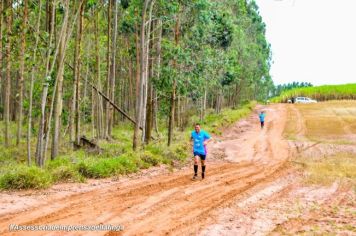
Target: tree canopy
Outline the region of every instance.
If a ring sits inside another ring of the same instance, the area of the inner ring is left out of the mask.
[[[265,37],[266,27],[260,15],[255,1],[236,0],[64,0],[5,0],[1,2],[0,39],[0,74],[1,94],[0,109],[5,128],[13,121],[17,121],[17,144],[24,136],[21,126],[27,127],[28,156],[31,161],[31,147],[35,145],[37,165],[43,165],[47,150],[51,148],[51,158],[58,156],[58,145],[63,144],[79,145],[81,135],[89,133],[93,139],[112,139],[112,127],[128,120],[135,124],[134,149],[140,143],[149,142],[153,135],[151,130],[157,126],[157,120],[168,119],[168,144],[175,128],[187,125],[187,118],[191,111],[199,113],[202,120],[207,109],[212,108],[218,113],[225,107],[235,107],[247,100],[265,100],[275,89],[269,73],[271,58],[270,46]],[[9,146],[11,136],[7,127],[4,134],[4,145]],[[30,137],[37,136],[35,143]]]

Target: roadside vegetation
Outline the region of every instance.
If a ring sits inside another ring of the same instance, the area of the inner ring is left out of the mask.
[[[291,104],[288,108],[288,121],[284,133],[285,137],[295,142],[304,143],[302,147],[298,152],[295,162],[305,174],[305,182],[311,184],[318,184],[327,185],[337,181],[347,183],[356,189],[356,163],[355,161],[356,153],[352,152],[344,152],[344,147],[352,146],[356,144],[356,101],[328,101],[328,102],[313,104]],[[297,117],[300,114],[302,122],[298,124]],[[313,154],[306,156],[306,150]],[[317,149],[313,153],[313,148]]]
[[[309,184],[328,185],[332,184],[337,180],[344,184],[351,184],[356,192],[356,174],[355,170],[356,168],[355,155],[348,153],[339,153],[334,155],[321,158],[299,158],[298,162],[302,163],[303,168],[306,173],[305,177],[305,182]]]
[[[307,82],[298,82],[294,81],[294,82],[284,84],[280,84],[276,86],[275,87],[272,92],[272,97],[276,97],[281,95],[281,93],[298,88],[312,87],[313,85],[311,83]]]
[[[287,102],[287,100],[293,98],[291,97],[296,97],[300,96],[309,97],[317,100],[318,101],[339,100],[343,99],[348,100],[356,99],[356,84],[346,84],[342,85],[329,85],[310,87],[297,88],[289,90],[283,92],[278,96],[270,100],[273,102]]]
[[[353,235],[355,231],[355,227],[354,223],[355,213],[354,208],[355,204],[356,182],[356,152],[353,148],[356,143],[356,101],[338,101],[337,100],[314,104],[287,104],[287,123],[284,132],[284,136],[289,139],[292,145],[296,147],[296,155],[292,161],[295,167],[302,175],[303,186],[319,192],[322,189],[330,189],[337,188],[331,197],[326,202],[314,202],[309,212],[288,220],[274,229],[274,234],[283,235]]]
[[[86,178],[100,178],[130,173],[162,163],[173,166],[183,162],[187,156],[187,132],[193,121],[200,120],[211,133],[220,134],[219,128],[237,120],[245,110],[249,111],[248,105],[241,110],[234,110],[253,100],[264,101],[275,87],[270,75],[271,50],[265,36],[266,28],[255,1],[181,0],[163,1],[145,0],[141,1],[95,0],[49,0],[19,1],[5,0],[0,2],[0,125],[2,132],[0,136],[0,188],[43,188],[60,181],[82,181]]]
[[[67,150],[67,154],[60,156],[49,162],[42,168],[35,166],[26,166],[26,151],[16,148],[11,149],[0,147],[0,189],[27,189],[31,188],[35,189],[46,188],[55,183],[66,182],[83,182],[88,178],[103,178],[128,174],[157,165],[165,164],[169,168],[179,167],[185,164],[191,156],[189,145],[189,136],[194,123],[199,121],[199,116],[192,116],[189,121],[189,125],[183,130],[177,129],[173,145],[167,147],[165,142],[167,133],[162,133],[160,139],[147,145],[136,151],[132,151],[131,143],[132,139],[132,127],[128,125],[117,127],[113,130],[113,137],[121,142],[116,142],[101,141],[99,145],[103,150],[99,153],[89,153],[83,150],[73,151],[69,148],[62,146],[62,151]],[[222,129],[230,125],[249,114],[255,106],[255,101],[236,109],[225,109],[217,116],[213,110],[208,111],[205,120],[201,122],[203,129],[214,134],[220,134]]]

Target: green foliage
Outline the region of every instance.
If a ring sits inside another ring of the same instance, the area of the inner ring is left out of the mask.
[[[65,157],[61,158],[58,158],[52,161],[47,164],[46,169],[52,175],[53,181],[57,183],[60,182],[80,182],[84,181],[84,180],[83,176],[79,173],[73,164],[74,164],[69,158]]]
[[[310,83],[306,82],[300,82],[302,83],[296,82],[291,82],[293,83],[289,83],[281,85],[277,85],[274,90],[273,92],[273,96],[277,96],[281,95],[281,93],[285,91],[290,90],[297,88],[311,87],[314,86]]]
[[[89,159],[83,160],[79,162],[77,167],[80,174],[81,174],[85,177],[90,178],[103,178],[122,173],[124,172],[124,169],[120,162],[118,158],[103,158],[101,159]]]
[[[207,108],[212,110],[216,105],[217,97],[224,96],[225,107],[236,107],[246,100],[264,100],[274,86],[269,74],[271,52],[265,37],[265,26],[254,1],[234,0],[217,1],[213,0],[155,0],[152,9],[152,33],[146,28],[151,37],[148,49],[152,72],[149,79],[157,96],[159,126],[164,136],[153,145],[148,145],[136,153],[132,153],[132,126],[120,121],[122,116],[115,116],[114,123],[119,123],[119,128],[115,127],[112,134],[112,142],[98,139],[98,144],[104,151],[98,155],[88,154],[83,151],[72,151],[68,136],[70,132],[71,107],[74,96],[74,59],[77,36],[77,22],[68,24],[74,27],[65,50],[65,60],[63,84],[62,110],[60,124],[60,153],[64,155],[59,157],[54,161],[49,161],[42,171],[54,182],[81,181],[85,178],[99,178],[133,172],[163,163],[171,165],[184,162],[191,153],[187,148],[187,133],[177,131],[184,129],[198,119],[203,98],[206,94]],[[108,32],[108,1],[88,0],[84,7],[83,32],[79,57],[81,61],[80,76],[80,133],[92,138],[92,128],[90,122],[95,121],[94,128],[98,129],[98,116],[92,112],[101,109],[91,103],[107,105],[92,94],[91,82],[106,94],[108,83],[107,79],[110,70],[107,55],[110,36]],[[26,30],[25,78],[30,77],[30,71],[34,65],[33,118],[31,147],[33,156],[35,152],[41,109],[43,81],[49,84],[45,115],[46,119],[46,130],[52,130],[48,128],[49,108],[52,101],[57,102],[52,96],[58,73],[57,66],[58,58],[54,58],[55,53],[49,49],[49,31],[46,19],[48,10],[43,0],[41,12],[37,3],[30,0],[28,26]],[[116,80],[114,101],[131,116],[135,114],[136,86],[135,72],[140,72],[138,58],[141,17],[144,0],[123,0],[118,2],[119,15],[116,60],[120,68],[117,72],[121,80]],[[166,149],[166,128],[162,129],[169,113],[173,82],[177,82],[176,96],[187,104],[180,115],[183,119],[181,127],[175,127],[174,145]],[[26,147],[24,138],[17,148],[12,138],[10,148],[4,148],[0,145],[0,175],[4,176],[9,173],[8,167],[26,162]],[[228,125],[247,114],[248,108],[244,107],[241,111],[224,109],[221,115],[208,114],[204,123],[208,131],[219,134],[222,126]],[[12,62],[11,70],[13,75],[18,74],[20,67],[19,58],[20,48],[20,40],[12,40],[11,50]],[[23,12],[23,4],[17,4],[13,21],[13,38],[20,38]],[[59,35],[66,10],[63,3],[55,5],[55,35]],[[39,15],[41,23],[36,61],[32,61],[36,35],[34,29]],[[77,1],[69,1],[69,22],[73,21],[79,5]],[[51,54],[49,63],[55,68],[47,78],[43,77],[46,71],[46,56]],[[30,103],[29,96],[24,96],[24,123],[26,123]],[[162,30],[160,64],[156,62],[157,57],[158,33]],[[11,137],[15,137],[17,131],[15,121],[9,128]],[[28,94],[30,86],[29,78],[24,80],[24,94]],[[17,86],[12,86],[10,93],[18,97]],[[15,118],[17,108],[12,110],[11,118]],[[5,15],[10,13],[16,7],[7,9]],[[53,51],[57,46],[58,38],[53,45]],[[162,29],[157,27],[160,19],[162,24]],[[0,136],[0,143],[4,143],[3,136]],[[0,113],[4,112],[0,103]],[[22,136],[26,130],[24,125]],[[5,63],[1,69],[5,70]]]
[[[24,189],[37,189],[46,188],[50,186],[53,182],[52,176],[46,171],[34,166],[30,167],[20,165],[4,174],[0,176],[0,188],[3,189],[19,189],[17,190]]]
[[[256,102],[251,102],[237,109],[226,109],[224,110],[219,114],[212,113],[207,115],[203,123],[206,128],[205,129],[209,132],[219,135],[221,134],[222,130],[221,128],[225,128],[229,126],[238,120],[247,116],[253,109],[256,104]]]
[[[68,165],[68,166],[63,165],[51,170],[51,174],[53,178],[54,182],[58,183],[61,182],[83,182],[84,180],[83,176],[79,174],[79,173],[72,165]]]
[[[91,155],[87,154],[82,150],[75,151],[59,157],[54,160],[48,162],[43,169],[35,167],[28,167],[21,164],[17,164],[15,159],[8,157],[0,159],[2,166],[0,169],[0,189],[25,189],[32,188],[36,189],[49,187],[52,183],[67,182],[82,182],[87,178],[105,178],[118,175],[134,173],[141,169],[145,169],[157,165],[164,164],[173,166],[183,164],[191,157],[191,152],[189,140],[189,132],[191,131],[186,129],[182,132],[176,132],[175,139],[175,143],[170,147],[166,147],[165,138],[159,141],[148,145],[143,149],[136,152],[131,151],[131,137],[126,137],[129,127],[123,126],[114,130],[113,133],[122,142],[109,143],[111,142],[103,142],[99,145],[105,150],[99,155]],[[220,115],[210,112],[202,124],[207,131],[217,134],[221,133],[221,128],[228,126],[239,119],[247,115],[253,108],[256,103],[248,103],[237,109],[232,110],[226,109]],[[193,116],[189,122],[191,124],[198,121],[198,117]]]
[[[285,102],[293,97],[304,96],[309,97],[315,99],[319,101],[333,100],[344,99],[356,99],[356,84],[346,84],[342,85],[329,85],[310,87],[292,89],[281,93],[281,95],[272,99],[273,102]]]
[[[143,161],[149,165],[156,166],[160,164],[161,163],[163,163],[163,158],[160,156],[156,154],[151,153],[151,152],[146,151],[142,154],[141,158]]]

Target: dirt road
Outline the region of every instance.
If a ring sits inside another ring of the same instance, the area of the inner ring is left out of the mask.
[[[95,225],[102,224],[121,225],[125,229],[119,233],[115,232],[93,232],[89,231],[73,232],[60,232],[61,235],[69,234],[73,235],[114,235],[118,234],[131,235],[196,234],[200,232],[206,234],[213,233],[215,229],[209,228],[214,222],[221,209],[230,208],[232,203],[238,208],[237,202],[242,203],[245,198],[258,192],[259,187],[289,175],[285,170],[289,152],[288,143],[282,138],[282,134],[286,120],[286,110],[284,105],[273,105],[265,108],[259,107],[267,112],[265,129],[261,130],[258,121],[257,112],[245,120],[239,122],[225,132],[222,137],[216,137],[214,142],[208,148],[211,154],[207,163],[207,176],[205,180],[191,181],[192,173],[191,167],[174,173],[140,178],[118,183],[109,184],[101,188],[97,187],[92,190],[68,195],[62,198],[53,200],[48,199],[41,205],[33,206],[21,211],[17,210],[12,212],[0,215],[0,235],[27,235],[31,234],[42,235],[58,235],[58,232],[8,232],[9,224],[28,225]],[[224,154],[225,158],[219,160],[212,155]]]

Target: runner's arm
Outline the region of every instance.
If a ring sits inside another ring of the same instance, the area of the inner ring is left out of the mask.
[[[204,146],[208,144],[208,143],[212,141],[212,137],[208,134],[207,133],[204,141]]]

